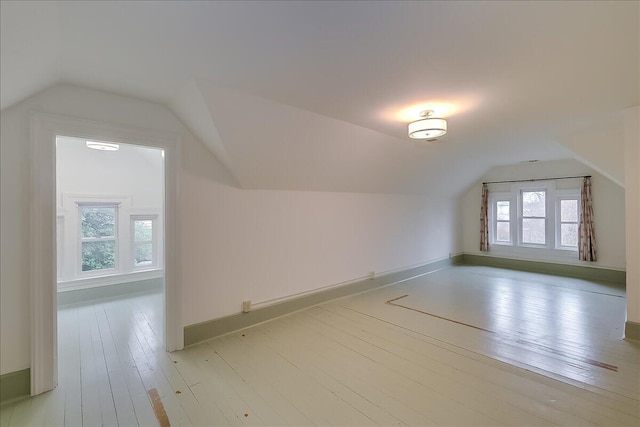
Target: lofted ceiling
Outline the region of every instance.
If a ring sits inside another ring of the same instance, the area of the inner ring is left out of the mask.
[[[0,102],[3,109],[61,81],[166,103],[227,168],[242,188],[362,192],[452,194],[459,192],[493,166],[535,159],[546,160],[569,157],[568,150],[556,142],[559,137],[611,119],[622,109],[639,104],[639,2],[436,2],[367,1],[321,2],[171,2],[1,2]],[[406,136],[406,124],[427,108],[449,120],[449,133],[435,143],[415,142]]]

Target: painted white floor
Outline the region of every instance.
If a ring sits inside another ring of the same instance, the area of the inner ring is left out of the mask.
[[[159,425],[148,394],[155,388],[171,425],[441,425],[460,426],[483,425],[569,425],[640,426],[640,343],[622,340],[625,300],[621,289],[587,281],[482,267],[457,266],[374,291],[337,300],[171,354],[161,351],[161,294],[150,294],[60,309],[60,385],[55,391],[2,408],[0,426],[80,425]]]

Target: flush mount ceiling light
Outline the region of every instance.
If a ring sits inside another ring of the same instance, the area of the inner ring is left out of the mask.
[[[437,118],[432,118],[433,111],[429,110],[425,110],[420,113],[420,116],[424,118],[413,122],[408,125],[408,134],[410,138],[417,139],[434,139],[446,134],[447,130],[447,122],[445,119]]]
[[[96,141],[91,141],[87,140],[86,143],[87,148],[104,151],[118,151],[119,149],[119,144],[111,143]]]

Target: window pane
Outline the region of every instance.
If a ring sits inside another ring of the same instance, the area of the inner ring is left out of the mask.
[[[546,240],[545,235],[545,227],[546,219],[530,219],[524,218],[522,221],[522,229],[523,243],[545,244]]]
[[[561,224],[561,246],[572,246],[577,247],[578,243],[578,224]]]
[[[511,241],[510,236],[510,223],[508,222],[498,222],[497,224],[496,237],[496,241],[499,242],[509,242]]]
[[[153,260],[152,255],[152,243],[146,243],[144,244],[139,244],[135,246],[134,262],[137,265],[151,264]]]
[[[82,238],[88,238],[115,237],[116,208],[112,207],[81,207],[81,216]]]
[[[134,241],[148,241],[152,240],[152,220],[134,220]]]
[[[84,242],[82,244],[82,271],[86,271],[106,269],[110,269],[115,268],[115,245],[116,243],[113,239],[108,241]]]
[[[498,201],[497,203],[496,201],[497,215],[497,220],[502,220],[509,221],[510,219],[510,202],[508,201]]]
[[[530,217],[532,216],[537,217],[546,217],[545,200],[545,191],[535,191],[531,192],[523,191],[522,193],[523,205],[523,217]]]
[[[561,200],[561,222],[578,222],[578,200]]]

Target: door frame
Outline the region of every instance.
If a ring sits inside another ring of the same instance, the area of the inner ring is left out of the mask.
[[[30,250],[31,368],[31,396],[54,389],[57,384],[57,341],[56,202],[56,139],[57,135],[159,148],[164,150],[164,227],[164,265],[165,275],[164,298],[164,347],[166,351],[181,350],[184,344],[180,305],[180,289],[177,283],[180,265],[179,248],[179,234],[177,229],[178,185],[181,145],[179,133],[141,130],[102,122],[39,112],[30,112],[29,125],[31,148],[31,180],[30,222],[31,228]]]

